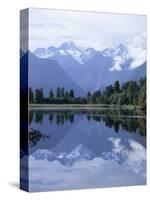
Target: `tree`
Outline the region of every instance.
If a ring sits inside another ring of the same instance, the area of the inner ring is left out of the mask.
[[[43,95],[43,89],[42,88],[40,89],[36,89],[35,92],[35,102],[38,103],[43,103],[44,98]]]
[[[114,91],[118,93],[120,92],[120,85],[119,81],[116,81],[114,84]]]
[[[33,88],[29,88],[29,103],[33,103],[34,101],[34,95],[32,89]]]
[[[129,104],[129,100],[125,92],[122,92],[120,96],[120,105],[128,105]]]
[[[59,98],[60,96],[60,87],[57,87],[56,92],[56,97]]]
[[[129,81],[125,83],[120,86],[119,80],[114,83],[114,86],[112,85],[107,86],[102,93],[100,90],[92,91],[94,92],[89,91],[86,96],[75,96],[73,88],[68,91],[65,91],[64,87],[57,87],[56,91],[56,95],[54,95],[54,93],[52,89],[50,90],[49,95],[48,97],[44,97],[43,93],[43,89],[35,89],[35,95],[30,87],[25,94],[28,92],[29,94],[29,102],[31,103],[35,102],[36,103],[54,103],[61,104],[65,103],[82,104],[86,104],[90,103],[95,104],[107,104],[130,105],[128,104],[135,105],[139,105],[145,112],[146,110],[146,78],[142,79],[138,82],[134,81]],[[24,93],[22,91],[22,99],[26,98],[25,97]]]
[[[65,93],[65,97],[68,97],[69,95],[67,90]]]
[[[140,86],[138,86],[136,81],[129,81],[123,85],[122,90],[124,90],[126,92],[129,102],[129,104],[136,104],[136,99],[138,95],[139,87]]]
[[[107,99],[113,94],[114,90],[114,89],[112,85],[108,86],[107,86],[105,90],[104,94]],[[109,101],[108,100],[108,102],[109,102]]]
[[[69,92],[69,97],[75,98],[74,97],[74,90],[72,88]]]
[[[51,89],[49,93],[49,98],[53,98],[54,96],[53,90]]]
[[[138,103],[141,107],[142,105],[143,110],[147,111],[146,110],[146,79],[144,80],[140,80],[140,84],[139,82],[140,86],[139,95],[138,99]]]
[[[94,104],[96,104],[97,100],[96,92],[94,91],[92,95],[91,96],[91,102]]]
[[[91,92],[89,91],[87,95],[87,97],[91,97]]]
[[[65,93],[64,87],[63,86],[60,90],[60,96],[63,97],[64,97]]]

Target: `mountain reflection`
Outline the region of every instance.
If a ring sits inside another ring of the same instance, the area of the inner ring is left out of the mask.
[[[22,161],[29,159],[30,176],[29,174],[30,191],[43,191],[53,189],[74,188],[75,186],[86,187],[95,187],[99,186],[103,187],[112,186],[120,186],[145,184],[146,180],[146,118],[142,112],[138,112],[135,110],[113,110],[108,109],[104,110],[68,110],[59,111],[45,110],[29,110],[28,132],[22,130],[21,149],[21,157]],[[22,119],[23,124],[22,129],[25,130],[27,121],[27,119]],[[76,184],[71,186],[70,187],[70,182]],[[23,139],[28,137],[28,141]],[[28,144],[24,144],[25,140]],[[20,166],[24,169],[26,167]],[[27,145],[29,148],[25,148]],[[24,181],[24,176],[22,178]]]

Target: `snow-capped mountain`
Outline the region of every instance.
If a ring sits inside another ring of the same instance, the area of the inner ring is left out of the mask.
[[[87,160],[91,160],[92,159],[94,155],[92,153],[87,147],[82,144],[80,144],[74,148],[69,154],[63,153],[58,153],[60,154],[54,153],[55,152],[49,150],[43,149],[38,150],[33,153],[32,154],[33,157],[38,160],[42,160],[47,159],[48,161],[52,161],[56,160],[60,162],[62,164],[66,166],[71,166],[77,161]]]
[[[113,62],[111,67],[108,69],[111,71],[120,71],[123,69],[130,69],[133,63],[136,63],[140,65],[135,66],[133,67],[137,67],[143,64],[146,60],[146,58],[145,53],[142,54],[142,58],[140,60],[140,54],[137,59],[137,57],[136,52],[141,51],[140,47],[135,47],[135,45],[128,44],[124,43],[125,44],[119,44],[119,45],[112,48],[107,48],[101,51],[98,51],[93,48],[86,48],[80,47],[73,42],[74,41],[68,41],[70,42],[66,42],[62,43],[59,47],[50,46],[49,48],[37,48],[33,53],[37,56],[41,58],[50,58],[56,60],[56,62],[59,57],[66,59],[66,57],[70,57],[76,61],[80,64],[84,64],[86,63],[95,56],[95,55],[100,54],[105,57],[112,58]],[[147,51],[143,48],[147,48],[145,46],[143,47],[142,45],[143,51],[143,52]],[[139,64],[139,59],[141,62]],[[138,62],[136,61],[138,58]],[[133,46],[132,48],[130,47]]]
[[[124,44],[119,44],[119,45],[113,48],[107,48],[102,51],[102,54],[105,56],[112,57],[119,56],[123,56],[124,58],[128,58],[129,56],[127,48]]]
[[[106,57],[111,57],[113,61],[112,67],[108,69],[111,71],[120,71],[124,69],[129,69],[130,66],[133,60],[133,59],[129,54],[127,47],[123,44],[121,44],[115,47],[116,48],[105,49],[102,51],[102,55]]]
[[[37,56],[41,58],[54,58],[60,56],[71,56],[77,61],[81,64],[85,63],[87,61],[98,52],[92,48],[87,48],[87,49],[77,46],[74,42],[70,41],[71,42],[66,42],[62,44],[57,48],[53,46],[51,46],[48,48],[47,49],[43,48],[37,48],[33,53]]]
[[[138,81],[141,78],[145,77],[146,73],[146,58],[145,53],[146,51],[145,46],[135,46],[135,44],[129,43],[131,44],[124,43],[112,48],[108,48],[101,51],[98,51],[93,48],[84,48],[80,47],[71,41],[72,42],[66,42],[62,44],[58,47],[51,46],[47,49],[43,48],[36,49],[33,53],[37,56],[41,58],[47,58],[51,60],[55,60],[64,70],[73,81],[78,85],[87,93],[88,90],[93,91],[98,89],[102,89],[118,80],[121,84],[127,81],[134,80]],[[142,51],[144,53],[138,53]]]
[[[130,157],[132,155],[137,155],[137,152],[139,152],[141,156],[141,160],[140,161],[141,163],[145,161],[145,147],[137,142],[133,140],[126,140],[125,138],[126,144],[122,143],[121,139],[116,137],[115,139],[113,138],[109,138],[108,141],[112,144],[111,148],[106,151],[99,153],[99,155],[95,155],[97,154],[88,149],[88,147],[82,144],[77,145],[72,151],[67,154],[68,153],[62,152],[56,153],[50,150],[46,149],[41,149],[37,150],[30,155],[35,158],[37,160],[41,160],[56,161],[60,162],[63,165],[68,167],[72,167],[76,162],[83,161],[89,161],[99,157],[105,160],[110,161],[110,160],[115,162],[119,164],[120,165],[124,165],[129,164],[129,160],[131,165],[135,160],[138,164],[139,160],[135,158],[133,162]]]

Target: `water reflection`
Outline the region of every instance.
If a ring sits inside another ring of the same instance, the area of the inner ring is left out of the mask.
[[[123,128],[123,129],[128,131],[131,133],[135,133],[138,128],[141,135],[146,135],[146,119],[144,115],[138,116],[140,115],[137,115],[136,111],[128,110],[118,110],[120,111],[112,110],[92,111],[75,111],[77,112],[71,111],[62,111],[64,112],[56,111],[47,111],[35,110],[31,110],[29,116],[29,124],[31,124],[34,117],[36,123],[40,123],[42,124],[44,114],[49,116],[49,122],[51,123],[55,123],[58,125],[62,125],[66,122],[64,121],[68,121],[71,123],[75,122],[74,121],[74,116],[77,115],[86,115],[88,121],[95,120],[93,121],[101,122],[101,121],[105,122],[105,126],[110,127],[108,128],[113,128],[116,133],[119,131],[119,128]],[[142,114],[144,113],[139,113]]]
[[[106,187],[133,185],[139,185],[147,183],[146,182],[146,119],[143,113],[137,113],[136,111],[118,110],[86,111],[64,111],[30,110],[29,115],[29,155],[29,169],[30,173],[29,180],[29,191],[39,191],[71,189],[83,188]],[[25,155],[22,159],[25,159]]]

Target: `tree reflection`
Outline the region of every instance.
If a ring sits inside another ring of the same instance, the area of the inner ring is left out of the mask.
[[[30,147],[36,146],[37,144],[41,139],[42,138],[49,138],[49,136],[44,135],[38,130],[30,128],[28,132],[29,143]]]
[[[43,121],[43,117],[44,115],[48,115],[49,122],[51,123],[55,123],[59,126],[63,126],[65,122],[73,123],[75,119],[76,116],[81,115],[86,116],[86,119],[89,121],[104,122],[106,127],[113,128],[116,133],[118,133],[121,128],[131,133],[136,133],[138,129],[140,133],[140,134],[144,136],[146,135],[146,119],[144,115],[141,111],[131,110],[117,110],[105,109],[107,110],[92,111],[94,110],[90,111],[85,110],[79,111],[75,110],[71,111],[42,111],[40,110],[30,111],[29,116],[29,124],[31,124],[33,119],[33,111],[35,115],[35,122],[38,123],[42,123]]]
[[[29,113],[29,124],[31,124],[33,119],[33,113],[32,109]]]
[[[41,135],[40,131],[34,129],[30,129],[29,132],[29,142],[31,146],[35,146],[40,140],[42,136],[42,133]]]
[[[35,114],[35,122],[37,123],[41,123],[42,125],[43,119],[43,112],[41,111],[36,111]]]

